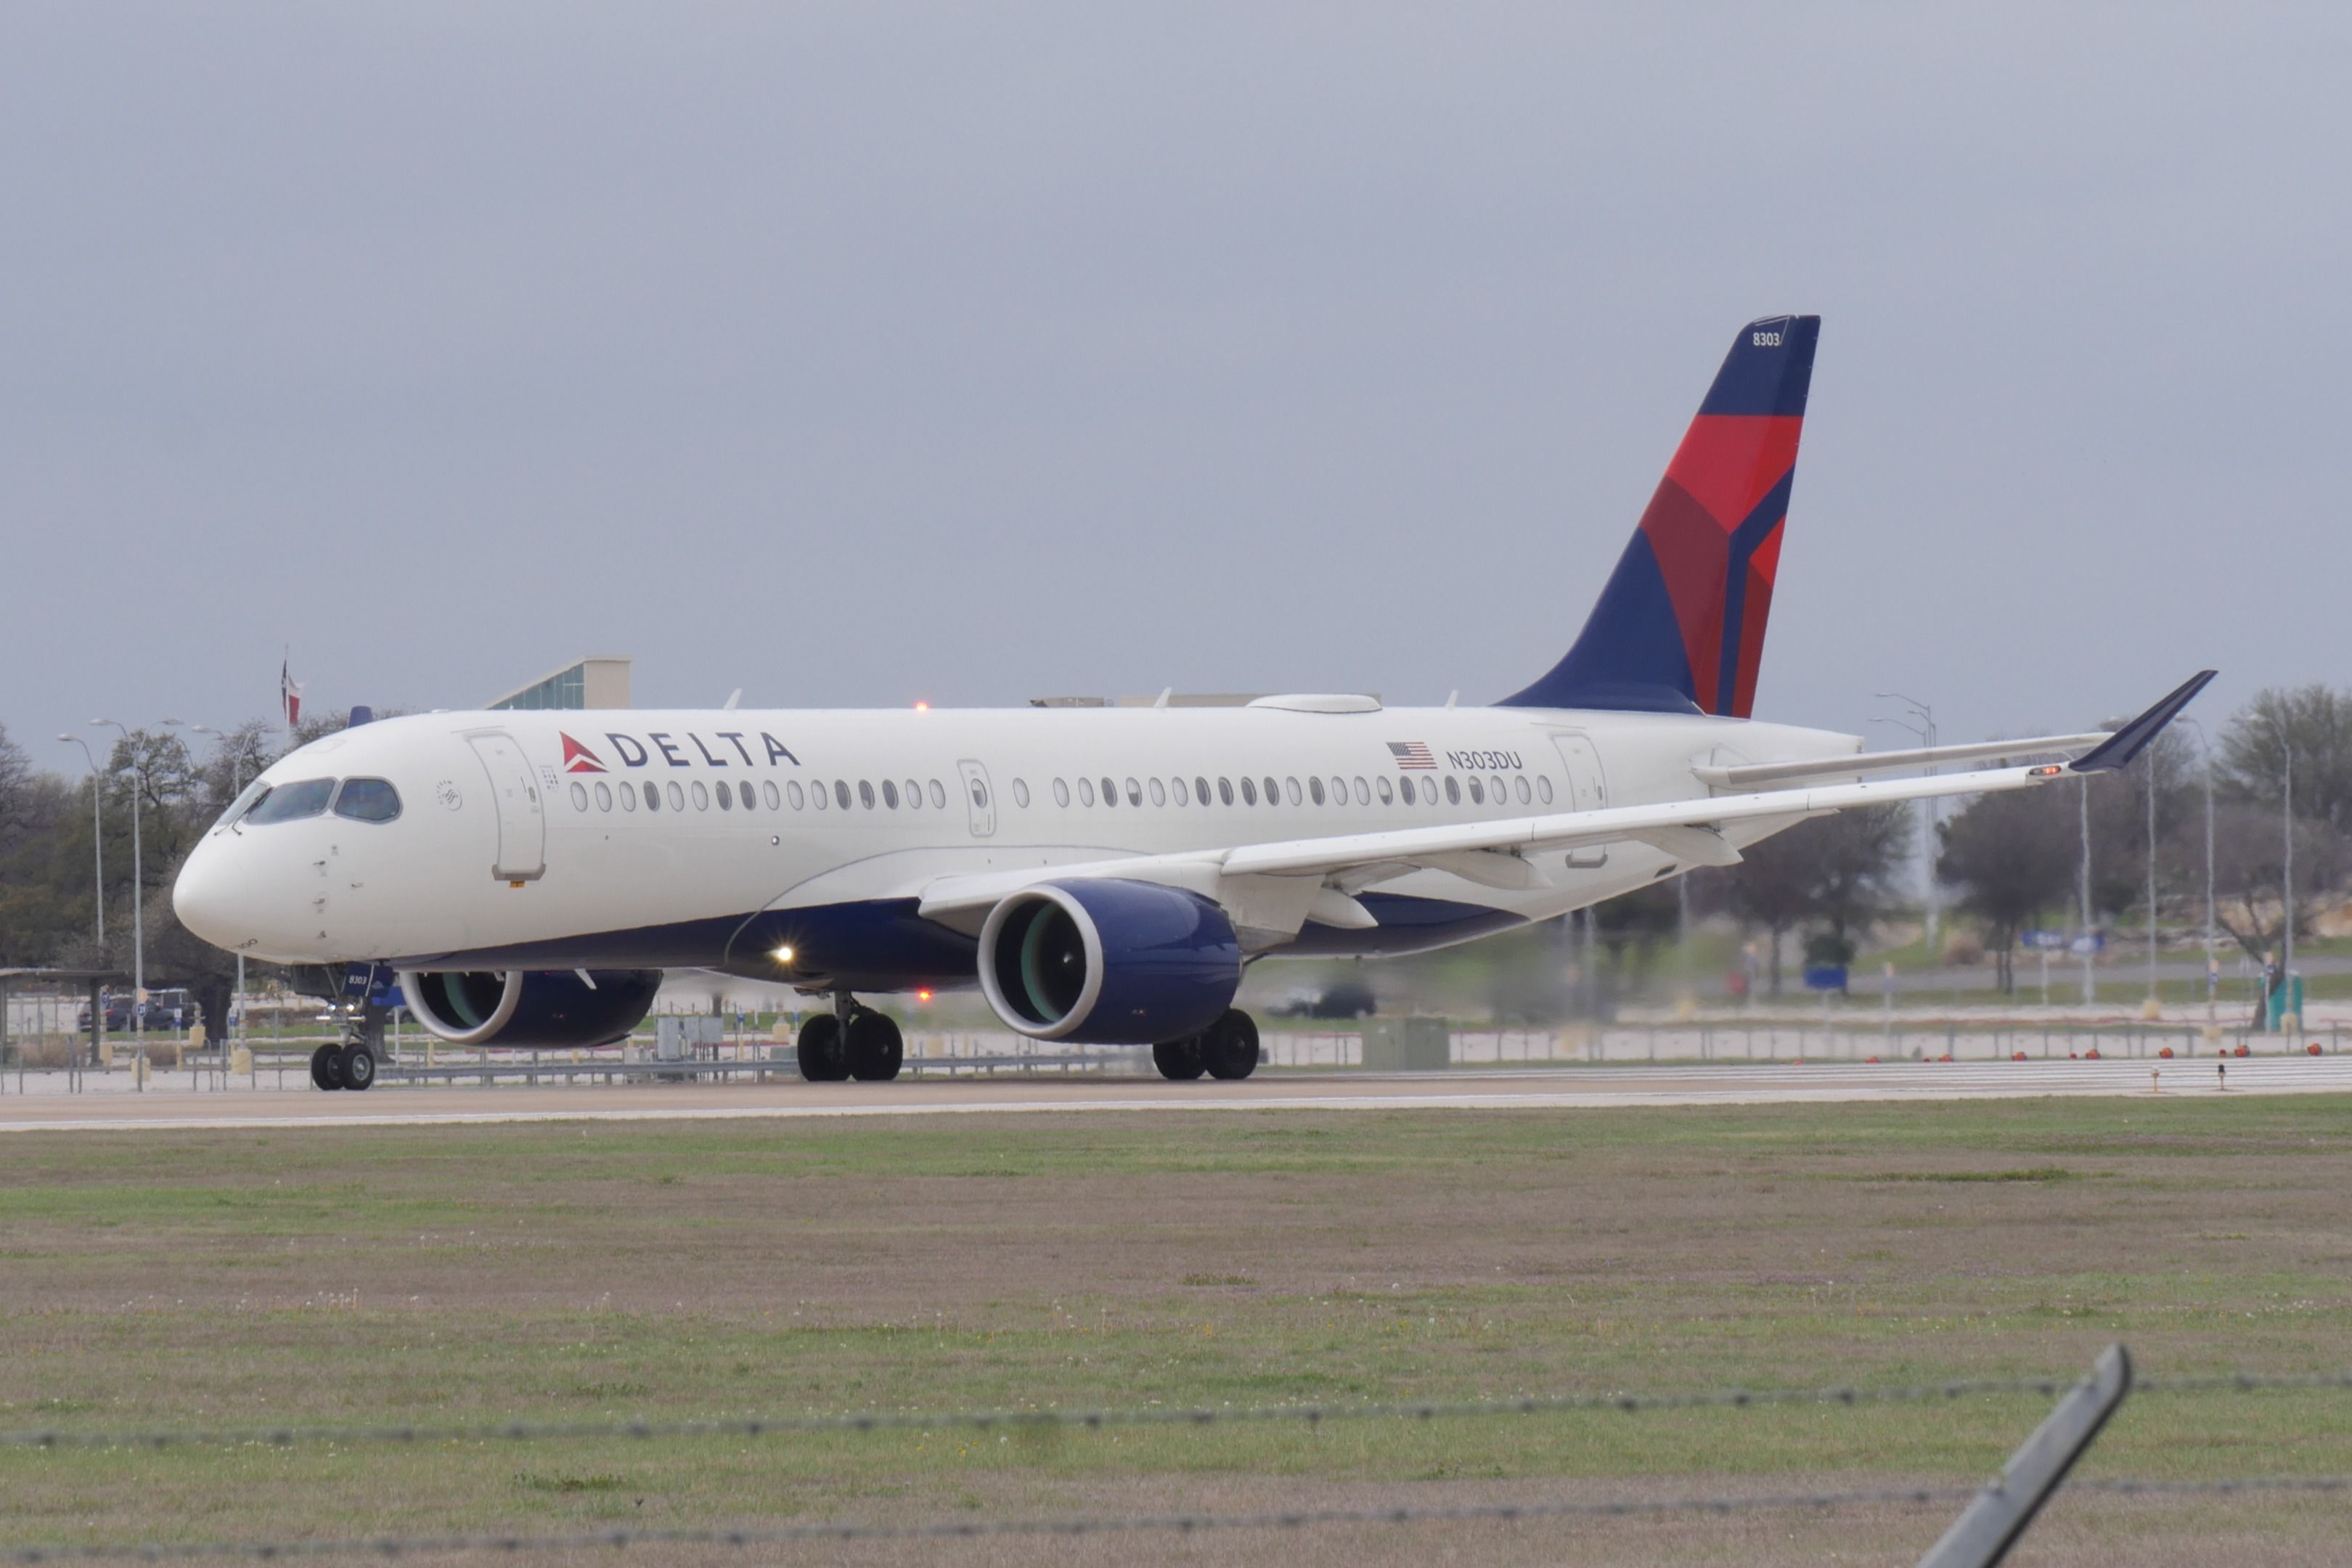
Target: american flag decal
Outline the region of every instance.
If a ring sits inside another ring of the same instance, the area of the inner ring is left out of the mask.
[[[1401,770],[1434,770],[1436,763],[1426,742],[1386,742]]]

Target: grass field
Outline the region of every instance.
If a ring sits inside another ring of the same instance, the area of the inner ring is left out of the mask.
[[[16,1137],[0,1163],[0,1426],[21,1430],[1137,1405],[1223,1405],[1913,1381],[2079,1371],[2111,1339],[2130,1343],[2145,1376],[2352,1365],[2352,1102],[2301,1098],[1655,1110],[1022,1117]],[[1077,1512],[1517,1500],[1979,1480],[2046,1411],[2037,1397],[1989,1396],[1955,1403],[976,1436],[956,1431],[675,1441],[0,1452],[0,1549],[43,1543],[1007,1517]],[[1890,1507],[1828,1514],[1312,1531],[802,1552],[804,1561],[1118,1562],[1910,1562],[1952,1510]],[[2149,1394],[2128,1405],[2082,1473],[2171,1478],[2352,1472],[2352,1394]],[[2344,1500],[2075,1500],[2056,1505],[2018,1563],[2332,1561],[2352,1548]],[[723,1550],[648,1549],[627,1562],[740,1561]]]

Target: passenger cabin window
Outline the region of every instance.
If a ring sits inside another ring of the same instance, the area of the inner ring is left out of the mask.
[[[1089,779],[1081,776],[1078,782],[1078,794],[1082,805],[1091,808],[1095,804],[1096,798],[1094,783]]]
[[[666,792],[669,809],[679,812],[685,808],[685,797],[680,784],[674,780],[667,784]]]
[[[1196,776],[1193,784],[1195,795],[1204,806],[1209,804],[1211,797],[1210,784],[1204,776]],[[1226,803],[1230,804],[1230,791],[1228,787]]]
[[[1444,783],[1446,797],[1449,804],[1457,805],[1461,804],[1461,793],[1459,780],[1452,775],[1448,775]]]
[[[1531,799],[1531,787],[1529,782],[1523,774],[1516,778],[1516,790],[1519,802],[1523,805],[1529,804]]]
[[[836,804],[845,811],[850,808],[851,801],[850,786],[846,781],[835,780],[833,791]]]
[[[1129,777],[1125,782],[1128,802],[1132,806],[1139,807],[1142,800],[1142,791],[1139,781],[1133,777]]]
[[[762,792],[767,808],[772,811],[780,810],[781,803],[780,793],[775,783],[772,780],[762,784]]]
[[[1244,775],[1241,782],[1242,794],[1244,803],[1250,805],[1255,805],[1257,802],[1256,782],[1249,776]]]
[[[1552,785],[1548,776],[1539,776],[1537,781],[1537,787],[1541,802],[1548,805],[1552,803],[1554,797]]]
[[[617,785],[617,794],[623,811],[633,813],[637,809],[637,792],[629,783],[623,782]]]
[[[1066,808],[1070,805],[1070,793],[1066,782],[1059,777],[1053,779],[1052,789],[1057,805]]]
[[[1272,776],[1267,776],[1263,780],[1265,801],[1269,806],[1278,805],[1277,781]]]
[[[804,809],[805,798],[803,788],[800,782],[795,780],[787,782],[785,793],[793,808],[796,811]]]
[[[1286,780],[1286,788],[1289,803],[1295,806],[1302,803],[1302,789],[1298,780],[1295,775]]]
[[[910,779],[904,782],[903,789],[907,808],[912,810],[920,809],[922,803],[922,792],[919,782]]]
[[[583,784],[575,781],[570,786],[569,793],[574,810],[584,813],[588,807],[588,792]]]
[[[1409,805],[1415,803],[1415,784],[1410,777],[1403,777],[1399,782],[1399,787],[1402,803]]]
[[[1474,775],[1467,780],[1467,786],[1472,804],[1484,804],[1484,788],[1480,779]]]
[[[593,787],[599,811],[609,813],[612,809],[613,804],[611,790],[606,783],[600,781]]]
[[[1165,806],[1167,801],[1166,788],[1161,780],[1155,776],[1149,781],[1149,789],[1154,807]]]
[[[732,791],[729,782],[722,780],[715,783],[713,787],[719,805],[723,810],[732,810]]]
[[[709,804],[709,792],[702,781],[697,780],[691,784],[691,794],[696,809],[708,811]]]
[[[249,810],[245,820],[257,826],[314,816],[325,811],[336,786],[333,779],[319,779],[278,785],[268,791]]]
[[[401,815],[401,801],[393,784],[384,779],[353,778],[344,782],[333,805],[335,815],[352,820],[379,823],[392,821]]]
[[[650,781],[643,784],[643,793],[647,811],[657,811],[661,805],[661,797],[658,786]]]
[[[1235,799],[1233,786],[1229,779],[1221,777],[1218,783],[1218,794],[1223,804],[1230,807]]]
[[[892,810],[898,809],[899,800],[898,789],[894,782],[886,779],[882,784],[881,788],[886,805]]]
[[[1392,804],[1392,786],[1389,778],[1383,774],[1377,782],[1379,799],[1384,806]]]
[[[1118,803],[1118,792],[1116,782],[1107,775],[1101,781],[1101,786],[1103,800],[1106,806],[1115,806]]]
[[[946,805],[946,793],[940,781],[934,779],[929,783],[929,793],[934,808],[944,809]]]
[[[1171,780],[1171,787],[1176,805],[1181,807],[1190,804],[1187,784],[1180,776]]]
[[[1323,784],[1319,777],[1310,777],[1307,782],[1309,794],[1313,804],[1318,806],[1326,805],[1326,795]]]
[[[1024,780],[1017,777],[1013,781],[1013,793],[1016,805],[1025,810],[1030,805],[1030,791]]]

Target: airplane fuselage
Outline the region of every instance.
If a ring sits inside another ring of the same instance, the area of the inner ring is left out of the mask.
[[[435,713],[386,720],[316,741],[276,763],[258,781],[280,804],[319,797],[320,808],[272,820],[268,798],[243,822],[234,808],[191,858],[179,896],[219,944],[277,962],[380,962],[402,969],[712,968],[819,989],[900,990],[973,983],[973,932],[917,912],[924,889],[940,879],[1706,796],[1693,766],[1833,758],[1859,750],[1855,737],[1714,716],[1507,709],[1384,709],[1318,698],[1237,708]],[[1504,889],[1444,870],[1405,868],[1355,892],[1377,924],[1359,930],[1317,922],[1244,934],[1255,954],[1385,954],[1426,950],[1585,906],[1684,868],[1665,851],[1624,842],[1533,857],[1538,886]],[[1750,844],[1795,818],[1740,823],[1729,841]],[[352,779],[383,780],[383,790],[341,790]]]

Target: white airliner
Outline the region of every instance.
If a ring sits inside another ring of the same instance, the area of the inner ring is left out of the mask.
[[[1006,1026],[1037,1039],[1148,1045],[1168,1078],[1245,1078],[1258,1062],[1256,1026],[1232,1005],[1245,964],[1260,957],[1417,952],[1570,911],[1696,867],[1736,864],[1742,847],[1809,816],[1864,805],[2015,788],[2126,765],[2211,678],[2201,673],[2119,731],[1863,755],[1859,738],[1749,719],[1820,320],[1790,315],[1742,329],[1580,637],[1553,670],[1494,706],[1397,709],[1357,694],[1271,695],[1241,706],[924,710],[451,711],[385,720],[312,742],[268,768],[192,853],[173,893],[183,922],[213,943],[261,959],[396,973],[405,1006],[436,1036],[468,1045],[586,1046],[618,1038],[646,1016],[664,969],[696,967],[788,984],[835,1002],[802,1028],[797,1062],[808,1079],[893,1079],[902,1060],[898,1026],[856,995],[978,985]],[[365,1040],[316,1057],[319,1087],[365,1089],[377,1067]],[[1929,776],[1882,776],[2000,759],[2004,764]]]

